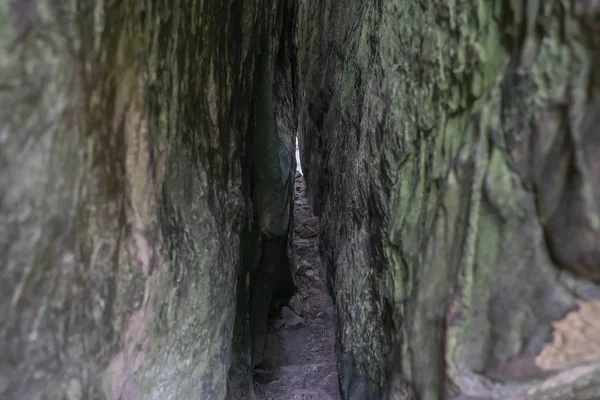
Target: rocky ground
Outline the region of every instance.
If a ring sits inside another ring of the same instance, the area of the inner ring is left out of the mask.
[[[255,388],[256,398],[262,400],[339,400],[338,381],[334,346],[335,338],[335,311],[332,299],[327,289],[325,268],[320,259],[318,251],[318,218],[313,215],[306,198],[304,178],[298,172],[296,176],[294,222],[295,226],[293,242],[297,280],[299,289],[287,305],[277,305],[270,322],[264,361],[255,369]]]

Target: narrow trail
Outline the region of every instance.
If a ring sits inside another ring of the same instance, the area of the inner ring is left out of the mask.
[[[304,177],[298,172],[296,176],[293,244],[298,286],[298,293],[292,297],[289,304],[278,307],[277,317],[270,320],[264,361],[255,369],[254,375],[256,400],[340,400],[335,351],[335,311],[332,299],[327,290],[325,268],[321,261],[318,250],[318,218],[313,215],[307,200]]]

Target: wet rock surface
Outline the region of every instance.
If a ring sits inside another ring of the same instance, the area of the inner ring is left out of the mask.
[[[268,335],[271,339],[265,352],[269,355],[254,369],[255,391],[257,400],[297,400],[304,399],[335,400],[340,399],[338,385],[337,362],[335,352],[335,311],[332,298],[325,283],[326,272],[318,251],[318,237],[303,238],[299,232],[293,235],[293,245],[296,279],[298,291],[281,310],[279,319],[277,309],[273,310]],[[310,226],[318,233],[319,227],[318,218],[314,217],[306,198],[304,178],[298,173],[296,177],[295,194],[294,224]]]

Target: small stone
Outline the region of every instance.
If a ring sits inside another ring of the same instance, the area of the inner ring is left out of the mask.
[[[320,277],[316,275],[312,275],[314,276],[310,276],[309,279],[314,282],[318,282],[320,279]]]
[[[315,275],[315,271],[313,269],[309,269],[305,271],[304,275],[308,277],[311,277]]]
[[[281,310],[281,316],[284,321],[286,325],[292,327],[300,324],[304,324],[304,323],[303,319],[299,316],[287,306],[284,306]]]
[[[302,315],[302,302],[303,304],[302,297],[297,293],[290,298],[289,305],[294,312],[299,315]]]
[[[283,326],[285,322],[284,321],[283,319],[278,319],[274,324],[274,328],[278,330]]]
[[[313,216],[302,221],[301,224],[305,226],[307,225],[313,227],[318,224],[319,219],[315,216]]]
[[[298,266],[296,270],[299,275],[305,275],[307,271],[311,269],[311,265],[306,262],[307,261],[302,261]]]
[[[301,233],[306,227],[310,227],[312,228],[318,225],[319,220],[316,216],[301,218],[304,216],[300,215],[296,215],[295,221],[300,220],[301,222],[296,224],[295,230],[297,233]]]
[[[311,238],[317,236],[317,232],[309,226],[307,225],[303,227],[298,233],[301,238],[306,239]]]

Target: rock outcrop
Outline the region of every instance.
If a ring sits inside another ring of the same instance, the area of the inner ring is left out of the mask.
[[[599,110],[600,4],[590,0],[555,1],[277,0],[83,1],[13,0],[0,5],[0,399],[182,399],[253,399],[252,369],[262,361],[270,304],[285,304],[295,290],[290,254],[293,190],[296,169],[294,136],[298,130],[303,170],[320,229],[300,225],[299,237],[318,237],[337,310],[340,389],[343,400],[382,399],[600,399],[600,153]]]
[[[270,297],[290,295],[294,290],[288,255],[295,161],[296,105],[295,57],[295,2],[253,1],[64,1],[26,0],[0,4],[0,292],[0,397],[4,399],[252,399],[251,360],[260,356]]]
[[[458,399],[592,399],[600,397],[599,297],[600,247],[600,133],[597,122],[600,111],[598,72],[600,6],[593,1],[400,1],[316,0],[301,2],[299,17],[300,141],[302,164],[314,210],[321,215],[321,250],[328,263],[338,311],[341,387],[343,399]]]

